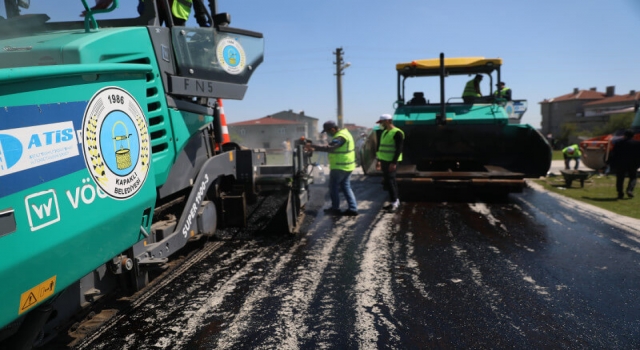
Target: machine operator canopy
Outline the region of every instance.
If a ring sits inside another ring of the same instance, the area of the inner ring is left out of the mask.
[[[502,59],[498,58],[470,57],[460,57],[456,58],[445,58],[444,61],[445,70],[447,75],[459,75],[479,73],[484,73],[489,74],[500,67],[502,64]],[[416,60],[406,63],[400,63],[396,64],[396,69],[400,75],[405,77],[418,76],[438,76],[440,73],[440,58],[426,59]]]

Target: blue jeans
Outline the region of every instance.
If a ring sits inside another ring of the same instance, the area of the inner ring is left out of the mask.
[[[580,162],[580,157],[564,157],[565,165],[565,169],[570,169],[570,162],[571,160],[575,160],[575,165],[574,169],[577,170],[579,166]]]
[[[350,181],[351,172],[349,171],[338,170],[330,169],[329,186],[329,190],[333,209],[339,210],[340,206],[340,190],[344,195],[348,204],[348,209],[357,212],[357,205],[355,197],[353,192],[351,188]]]

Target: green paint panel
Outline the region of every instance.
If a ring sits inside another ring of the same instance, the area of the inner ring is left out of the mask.
[[[146,28],[105,30],[95,33],[74,32],[56,33],[43,36],[2,41],[2,45],[33,45],[33,50],[12,55],[0,53],[0,124],[0,210],[13,209],[16,226],[16,231],[0,237],[0,327],[4,326],[24,312],[30,311],[46,299],[37,296],[21,301],[22,294],[55,276],[55,294],[143,238],[140,232],[144,212],[155,205],[157,183],[156,166],[149,148],[150,126],[146,116],[149,84],[154,84],[158,91],[163,91],[159,79],[147,79],[158,75]],[[176,154],[174,149],[168,146],[160,178],[165,178]],[[94,142],[101,151],[100,158],[91,158],[90,146],[92,133],[98,139]],[[53,61],[55,65],[37,66],[43,56]],[[167,121],[165,133],[172,137],[171,123]],[[150,230],[150,220],[146,220],[144,230]]]

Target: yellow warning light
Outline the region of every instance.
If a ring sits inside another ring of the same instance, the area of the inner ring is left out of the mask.
[[[229,160],[232,161],[233,161],[233,152],[228,152],[229,156]]]
[[[195,233],[192,229],[190,232],[191,237],[195,236]]]

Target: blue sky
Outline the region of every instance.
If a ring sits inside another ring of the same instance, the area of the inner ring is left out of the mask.
[[[243,101],[223,101],[228,123],[258,118],[285,110],[304,111],[306,115],[318,118],[320,122],[337,118],[335,51],[341,46],[345,62],[352,64],[343,75],[343,122],[372,127],[380,114],[393,112],[393,103],[396,98],[396,63],[436,57],[442,52],[448,57],[479,56],[503,59],[502,78],[513,91],[514,99],[528,99],[529,107],[522,121],[538,128],[540,124],[540,101],[572,92],[574,88],[587,89],[595,87],[604,93],[606,86],[615,85],[617,95],[640,89],[640,43],[637,39],[640,32],[640,1],[636,0],[448,0],[444,1],[422,0],[324,0],[320,1],[298,0],[217,0],[220,10],[231,14],[232,26],[264,33],[265,40],[265,60],[254,74]],[[460,95],[466,78],[458,76],[459,80],[447,80],[447,97]],[[423,89],[428,99],[436,100],[439,93],[434,87],[428,86]],[[122,0],[122,11],[135,9],[136,0]],[[485,79],[484,93],[488,93],[489,84]],[[43,0],[31,0],[34,8]],[[195,26],[195,19],[188,22]]]
[[[352,63],[343,76],[343,121],[371,127],[381,113],[392,113],[396,94],[395,63],[425,58],[436,58],[442,51],[447,57],[470,56],[498,57],[504,60],[502,76],[517,99],[527,99],[530,105],[522,121],[536,127],[540,126],[540,101],[569,93],[575,88],[605,90],[606,86],[615,85],[618,94],[640,89],[640,43],[637,39],[640,33],[640,0],[522,0],[514,1],[492,0],[477,1],[473,0],[397,0],[389,1],[331,0],[316,1],[296,0],[271,1],[257,0],[232,1],[218,0],[218,6],[232,15],[232,26],[262,32],[265,37],[265,61],[254,74],[244,101],[225,101],[225,111],[229,122],[258,118],[282,110],[304,111],[322,122],[337,117],[337,100],[334,49],[343,47],[345,62]],[[465,81],[452,83],[448,94],[460,95]],[[425,94],[432,98],[440,92],[426,90]]]

